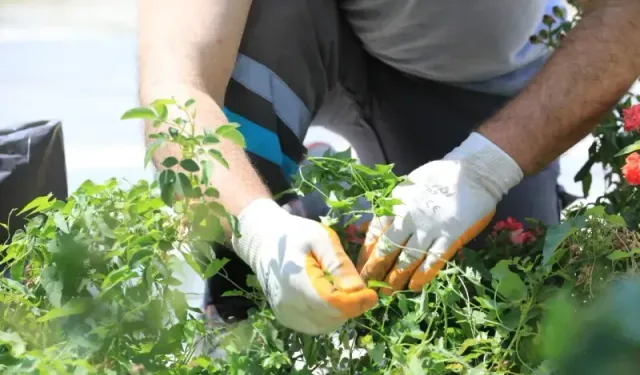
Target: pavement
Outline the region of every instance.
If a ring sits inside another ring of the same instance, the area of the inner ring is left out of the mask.
[[[87,178],[98,182],[114,176],[134,180],[152,177],[152,171],[143,169],[144,148],[141,123],[118,120],[124,111],[137,105],[135,0],[0,0],[0,108],[0,128],[41,119],[62,119],[68,169],[69,188],[74,189]],[[591,139],[585,139],[565,154],[561,161],[562,174],[560,180],[570,193],[581,195],[581,186],[573,182],[573,176],[585,161]],[[344,139],[317,124],[308,132],[307,141],[325,140],[341,150],[349,145]],[[603,192],[602,169],[594,168],[595,176],[590,201]],[[189,290],[198,290],[202,284],[192,280]]]

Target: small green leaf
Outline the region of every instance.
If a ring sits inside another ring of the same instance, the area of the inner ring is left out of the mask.
[[[215,198],[219,198],[219,191],[216,189],[212,187],[208,187],[205,191],[204,194],[209,197]]]
[[[207,267],[204,273],[204,279],[208,279],[212,277],[220,271],[229,261],[229,259],[225,258],[221,259],[214,259]]]
[[[226,214],[227,212],[224,207],[224,206],[217,202],[209,202],[207,205],[210,210],[211,208],[211,211],[220,216],[222,216]]]
[[[12,279],[14,280],[21,281],[23,277],[25,266],[25,258],[23,258],[18,261],[14,262],[11,266],[10,273]]]
[[[175,100],[173,99],[155,99],[151,104],[151,106],[161,105],[170,106],[175,105],[177,104]]]
[[[229,297],[242,296],[246,295],[244,294],[246,293],[240,290],[231,290],[224,292],[222,295],[222,297]]]
[[[213,134],[205,134],[203,138],[203,143],[208,145],[213,144],[219,143],[220,141],[220,139]]]
[[[158,181],[161,191],[161,197],[167,206],[172,207],[175,201],[175,189],[174,185],[177,179],[176,174],[173,170],[166,169],[159,174]]]
[[[608,255],[607,258],[608,259],[612,261],[616,261],[621,259],[630,258],[632,254],[630,252],[626,252],[621,250],[616,250]]]
[[[380,281],[373,280],[369,280],[367,284],[368,288],[385,288],[392,289],[392,288],[388,283]]]
[[[226,160],[223,156],[221,152],[217,150],[213,149],[209,149],[208,152],[214,159],[224,167],[228,169],[230,167],[229,166]]]
[[[173,126],[170,126],[168,130],[169,135],[173,138],[177,138],[180,134],[180,133],[179,129]]]
[[[525,284],[520,277],[520,276],[510,270],[509,267],[510,262],[502,259],[495,267],[490,270],[493,277],[493,283],[494,287],[499,294],[511,301],[519,301],[525,299],[527,296],[527,289]]]
[[[137,276],[136,272],[131,271],[127,265],[123,267],[115,270],[111,272],[106,276],[101,285],[101,296],[105,293],[110,289],[115,286],[125,281],[133,278]]]
[[[74,315],[81,314],[88,310],[91,302],[87,299],[73,299],[68,302],[61,307],[51,310],[45,315],[37,319],[37,322],[41,323],[44,322],[63,317]]]
[[[175,189],[173,185],[165,185],[161,187],[161,198],[164,203],[169,207],[173,207],[174,206],[176,197],[175,196]]]
[[[128,255],[130,256],[129,263],[129,267],[134,268],[132,267],[136,267],[138,262],[142,261],[144,259],[153,255],[153,251],[148,249],[139,249]]]
[[[144,163],[144,167],[146,168],[151,160],[152,160],[153,155],[157,150],[159,148],[166,142],[166,138],[156,138],[152,143],[148,145],[145,156]]]
[[[622,156],[640,150],[640,140],[624,148],[615,154],[614,157]]]
[[[204,160],[200,163],[202,164],[202,169],[201,184],[206,186],[210,183],[211,177],[213,173],[213,168],[214,166],[212,162],[208,160]]]
[[[68,223],[67,223],[65,218],[61,212],[55,212],[53,216],[53,220],[56,225],[56,227],[65,233],[69,233],[69,228]]]
[[[143,119],[152,120],[158,117],[154,111],[149,108],[145,107],[137,107],[127,111],[121,116],[121,120],[134,119]]]
[[[159,174],[158,181],[160,187],[168,185],[172,185],[175,181],[177,176],[175,172],[171,170],[164,170]]]
[[[194,160],[190,159],[185,159],[180,162],[180,166],[184,169],[189,172],[196,172],[200,170],[199,166],[198,165]]]
[[[226,138],[241,147],[246,147],[245,139],[241,132],[237,130],[238,124],[228,124],[220,126],[216,130],[216,134],[222,137]]]
[[[6,345],[10,347],[9,353],[15,358],[21,357],[26,351],[26,344],[20,335],[14,332],[8,332],[0,331],[0,346],[4,346]]]
[[[184,107],[187,108],[188,108],[195,104],[195,99],[191,98],[189,99],[184,103]]]
[[[54,203],[51,201],[52,193],[47,195],[36,198],[26,205],[17,215],[21,215],[26,212],[33,211],[30,213],[37,213],[45,210],[49,208]]]
[[[172,157],[170,157],[165,158],[162,164],[165,168],[171,168],[178,164],[179,162],[177,158],[170,156]]]
[[[194,194],[194,189],[191,182],[190,178],[185,174],[181,172],[177,174],[177,178],[174,185],[174,189],[176,194],[186,197],[192,197]]]
[[[158,119],[161,123],[167,120],[168,114],[168,109],[166,105],[161,103],[159,103],[154,105],[154,107],[158,115],[157,121]]]
[[[543,265],[548,266],[550,263],[558,248],[565,239],[576,231],[584,227],[586,223],[585,217],[574,217],[558,225],[553,226],[548,229],[545,237],[543,251]]]

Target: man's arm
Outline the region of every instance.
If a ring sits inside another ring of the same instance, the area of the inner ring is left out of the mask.
[[[198,112],[197,126],[200,132],[205,128],[213,129],[228,122],[222,111],[226,89],[232,72],[246,21],[252,0],[138,0],[140,100],[145,105],[156,99],[175,97],[183,102],[190,98],[195,98]],[[257,198],[270,198],[269,192],[253,168],[243,149],[224,139],[217,147],[228,161],[229,170],[217,164],[211,178],[214,185],[220,192],[220,201],[231,214],[238,215],[247,204]],[[169,156],[180,156],[180,149],[175,145],[168,145],[158,151],[154,159],[155,166],[160,167],[160,162]],[[146,137],[156,131],[148,123],[145,128]]]
[[[499,113],[480,127],[479,132],[496,144],[516,161],[526,175],[534,174],[545,167],[588,134],[603,116],[611,109],[630,87],[640,74],[640,0],[583,0],[584,17],[567,36],[560,47],[529,86]]]

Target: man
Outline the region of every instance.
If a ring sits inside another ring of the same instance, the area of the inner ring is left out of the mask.
[[[581,0],[585,16],[550,59],[545,48],[527,41],[541,26],[542,16],[561,2],[554,0],[441,1],[433,0],[189,0],[139,0],[140,95],[144,103],[160,97],[194,98],[198,105],[199,130],[238,121],[247,140],[247,153],[227,142],[218,147],[229,161],[230,169],[216,168],[212,179],[227,210],[238,216],[242,236],[231,240],[233,250],[257,276],[278,319],[292,329],[312,334],[331,332],[349,318],[360,315],[376,303],[377,295],[362,280],[385,280],[395,289],[418,289],[430,281],[459,248],[481,233],[492,221],[509,215],[517,218],[532,217],[551,223],[559,221],[556,182],[559,156],[586,135],[628,89],[640,73],[640,0]],[[403,201],[391,218],[373,218],[357,270],[342,250],[335,234],[315,221],[297,216],[282,207],[291,197],[274,202],[271,195],[288,188],[287,176],[294,173],[305,152],[301,142],[309,124],[331,90],[343,88],[356,104],[364,123],[374,131],[389,162],[395,162],[398,174],[408,173],[411,182],[397,188],[393,194]],[[221,290],[213,291],[217,310],[230,306],[220,297]],[[179,152],[169,146],[159,152],[156,161]],[[243,279],[246,271],[236,269],[235,281]],[[244,312],[236,306],[228,315],[242,316]],[[325,271],[333,276],[333,285],[324,277]]]

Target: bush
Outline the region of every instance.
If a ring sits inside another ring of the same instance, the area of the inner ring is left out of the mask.
[[[224,157],[214,147],[223,137],[244,146],[244,139],[233,123],[204,134],[195,133],[195,103],[163,100],[126,112],[123,119],[144,119],[169,128],[156,134],[145,161],[164,143],[179,144],[183,155],[163,160],[164,168],[153,182],[142,181],[127,185],[114,179],[99,185],[87,180],[66,202],[40,196],[18,213],[29,217],[28,224],[0,249],[4,256],[2,263],[12,277],[0,280],[0,368],[3,374],[321,374],[635,374],[640,346],[640,328],[635,317],[640,299],[637,262],[640,258],[640,235],[636,232],[639,206],[633,199],[640,176],[639,108],[628,96],[597,131],[587,166],[577,177],[588,190],[590,165],[602,162],[610,171],[607,177],[611,191],[594,205],[573,208],[560,225],[546,227],[533,221],[529,232],[511,218],[497,225],[485,249],[476,252],[465,248],[422,292],[400,292],[381,297],[377,306],[331,335],[309,337],[281,327],[270,311],[255,280],[250,280],[251,289],[227,293],[252,297],[258,306],[247,320],[232,326],[208,326],[199,309],[190,307],[177,279],[177,266],[185,262],[204,279],[224,270],[226,260],[216,258],[210,243],[223,242],[222,224],[236,230],[236,221],[216,200],[219,192],[208,182],[213,167],[226,167]],[[361,166],[346,153],[312,158],[300,171],[293,190],[302,195],[319,189],[331,210],[323,220],[340,234],[345,247],[354,259],[361,241],[349,226],[364,214],[389,212],[396,201],[388,197],[400,179],[388,165]],[[550,29],[533,40],[553,44],[571,25],[547,20]],[[201,350],[206,345],[222,348],[227,355],[213,358]],[[173,120],[167,116],[174,107],[182,114]],[[371,287],[385,287],[383,282],[370,282]],[[618,155],[630,154],[624,163]]]

